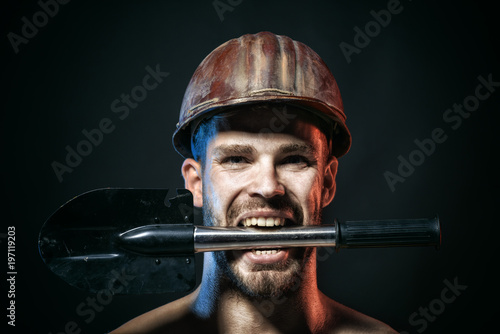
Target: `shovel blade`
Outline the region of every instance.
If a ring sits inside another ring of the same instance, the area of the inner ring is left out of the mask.
[[[39,234],[39,252],[47,267],[55,274],[74,287],[94,293],[107,291],[112,294],[140,294],[190,291],[195,287],[196,281],[195,261],[194,254],[179,254],[174,256],[137,254],[121,247],[117,241],[120,234],[137,227],[150,224],[193,224],[192,194],[187,190],[179,189],[177,196],[169,198],[167,189],[127,189],[107,188],[90,191],[74,198],[59,208],[44,224]]]

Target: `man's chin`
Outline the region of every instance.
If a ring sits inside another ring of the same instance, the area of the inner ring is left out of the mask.
[[[230,265],[231,279],[240,291],[251,297],[264,298],[278,297],[288,293],[297,289],[301,282],[301,274],[305,253],[305,249],[284,249],[275,253],[263,251],[259,252],[251,251],[234,251],[229,255],[230,259]]]
[[[287,294],[295,288],[300,282],[300,276],[297,271],[288,271],[286,272],[270,270],[253,272],[242,275],[238,273],[235,275],[238,277],[237,284],[240,290],[249,296],[253,297],[264,298],[280,297]]]

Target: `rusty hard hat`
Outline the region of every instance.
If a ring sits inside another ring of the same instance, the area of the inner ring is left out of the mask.
[[[228,41],[214,50],[203,60],[194,73],[187,87],[181,107],[179,122],[173,136],[173,144],[177,152],[186,158],[192,157],[191,144],[192,124],[198,124],[203,119],[228,108],[252,104],[278,102],[296,106],[315,114],[328,124],[333,134],[333,144],[331,154],[340,157],[348,151],[351,144],[351,137],[345,122],[342,99],[335,79],[322,59],[309,47],[288,37],[265,32],[249,34]]]

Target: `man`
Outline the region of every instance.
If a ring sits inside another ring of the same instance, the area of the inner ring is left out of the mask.
[[[196,70],[187,88],[173,141],[177,151],[186,158],[182,166],[185,187],[193,193],[194,206],[203,208],[204,224],[215,226],[239,226],[262,229],[321,224],[321,210],[333,200],[338,159],[349,150],[351,139],[345,121],[341,97],[335,79],[319,56],[308,47],[287,37],[265,32],[228,41],[209,54]],[[202,282],[196,291],[185,297],[156,309],[134,319],[117,329],[114,333],[395,333],[389,326],[340,304],[332,300],[319,291],[316,281],[316,248],[289,248],[279,249],[214,252],[205,254]]]

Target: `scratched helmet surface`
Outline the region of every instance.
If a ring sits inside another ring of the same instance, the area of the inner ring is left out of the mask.
[[[288,37],[265,32],[255,34],[249,34],[230,40],[213,50],[201,63],[195,71],[189,83],[184,96],[180,112],[179,122],[173,136],[173,144],[177,152],[186,158],[191,157],[191,137],[193,124],[198,124],[203,119],[231,107],[268,102],[278,102],[296,106],[314,113],[331,126],[333,137],[332,155],[339,157],[343,155],[350,149],[351,137],[345,122],[342,99],[335,79],[326,65],[317,53],[303,43],[295,41]]]

